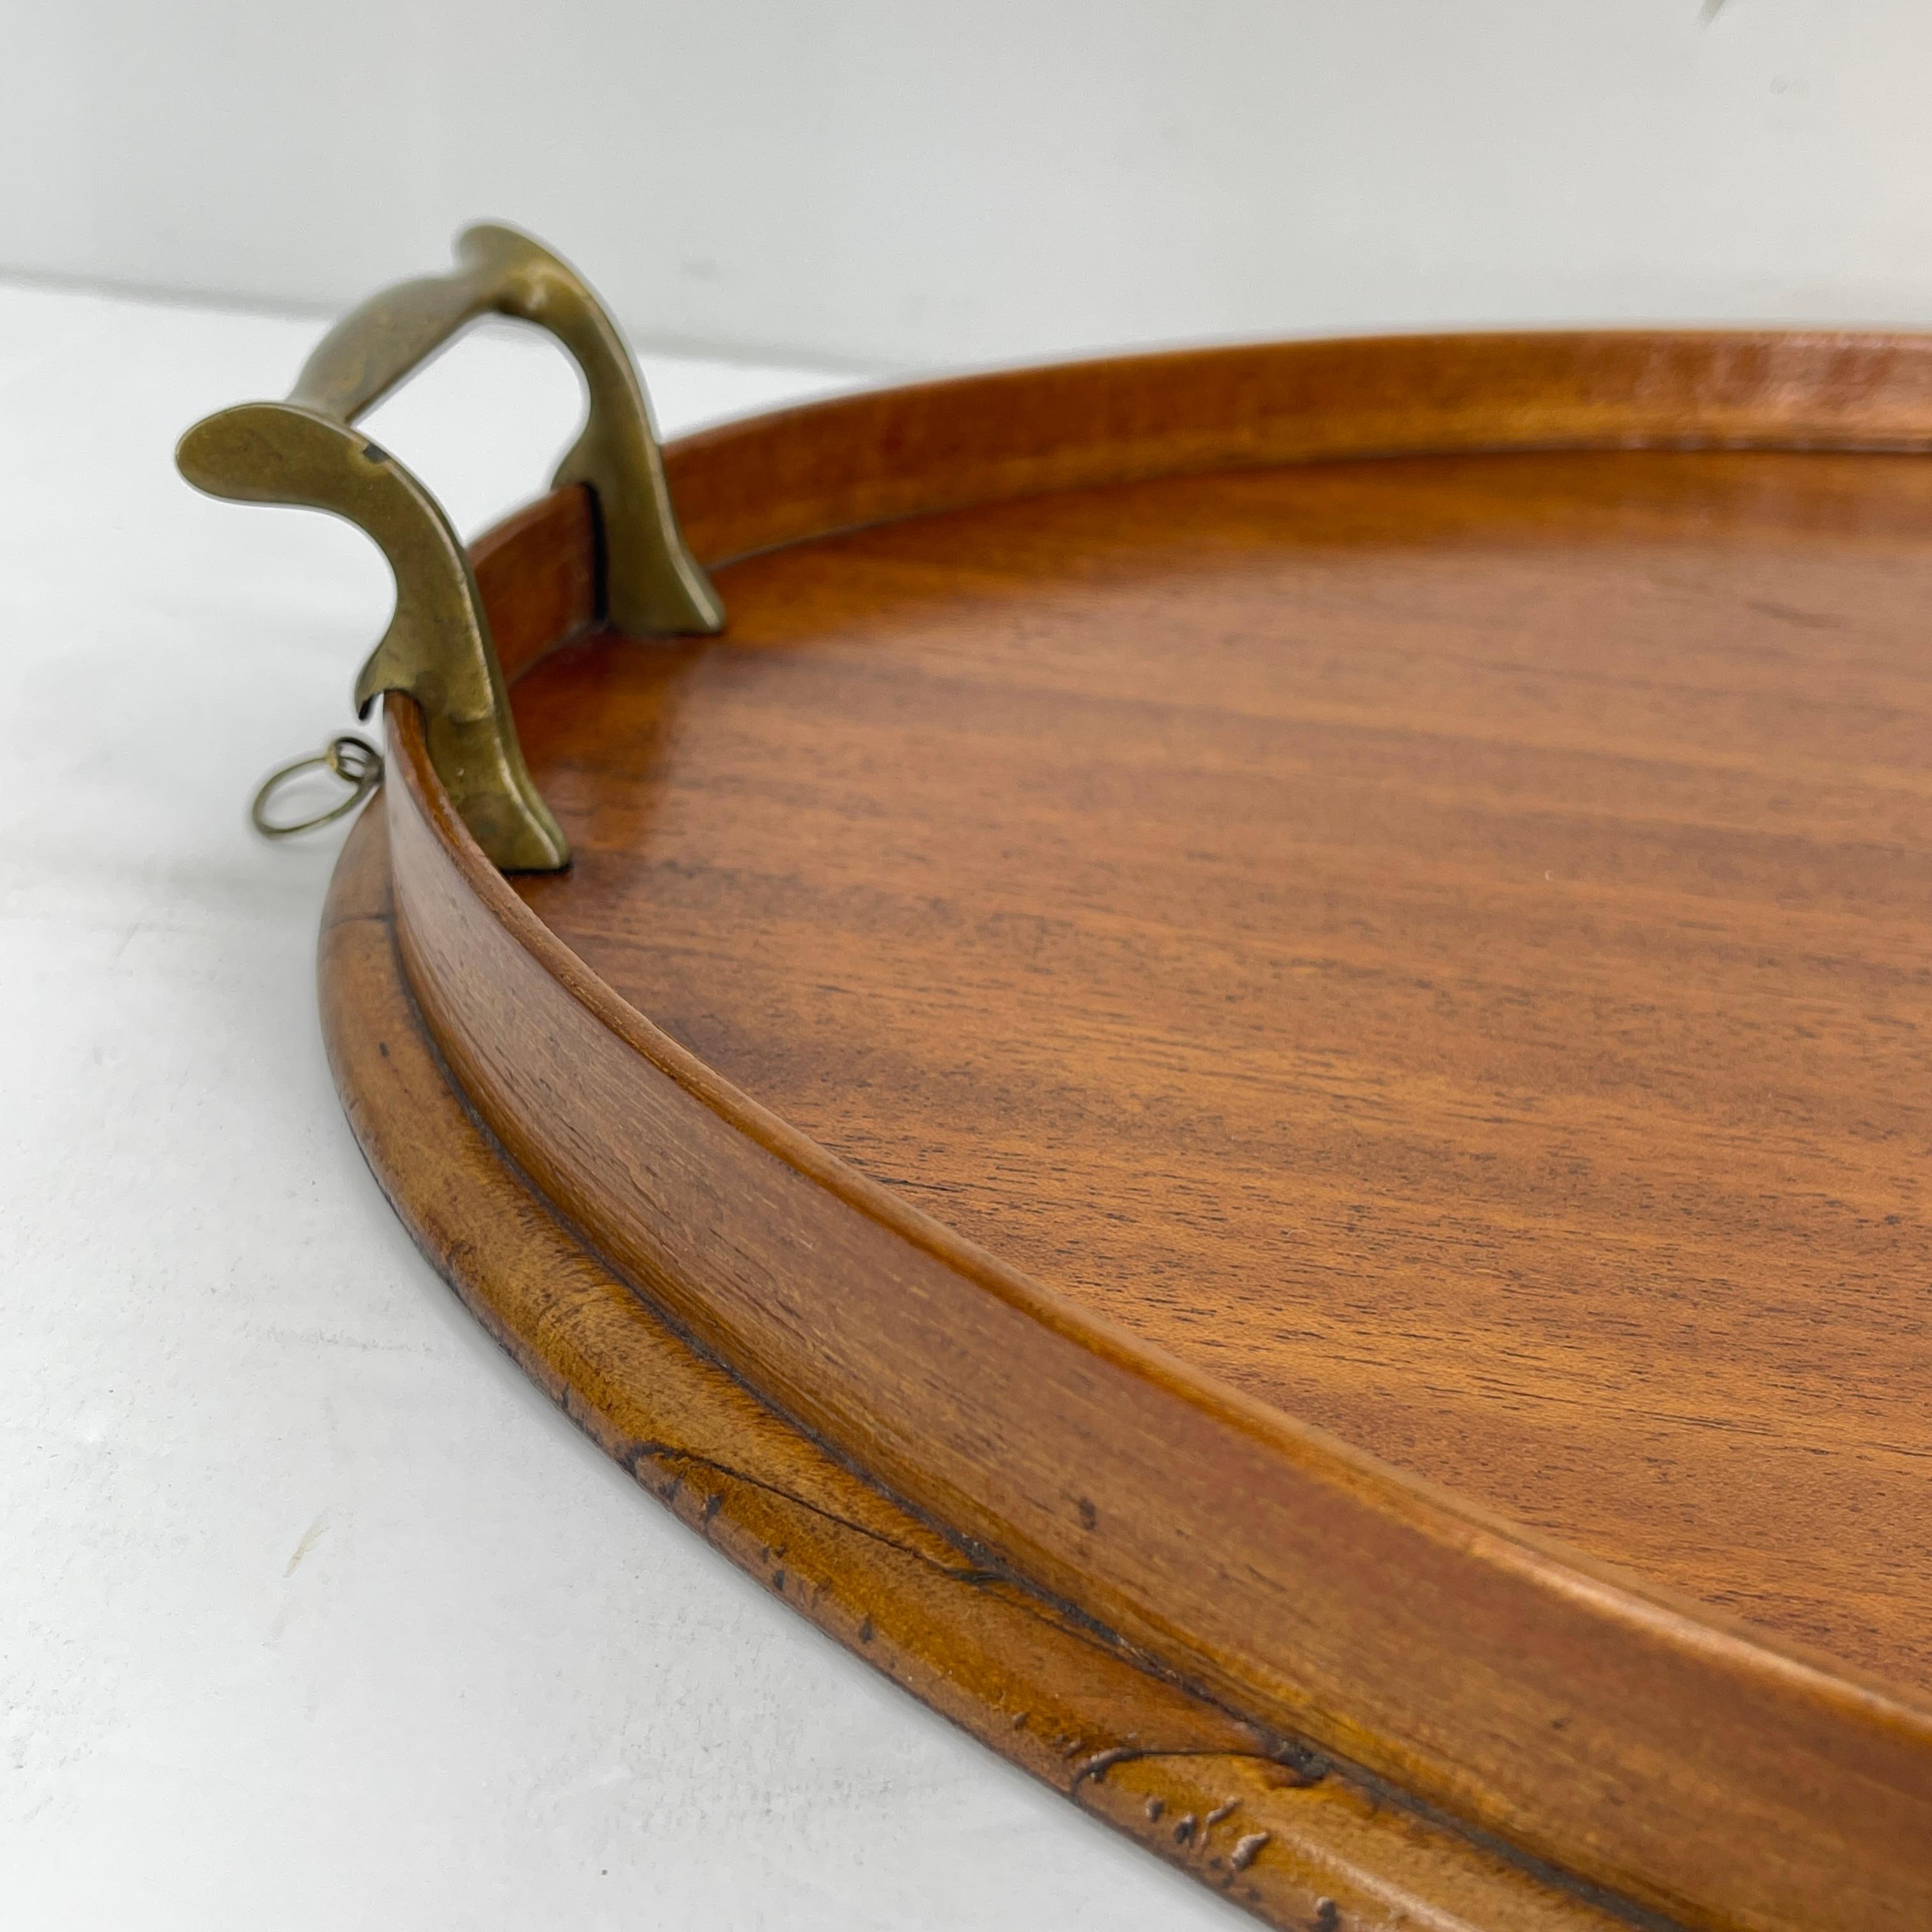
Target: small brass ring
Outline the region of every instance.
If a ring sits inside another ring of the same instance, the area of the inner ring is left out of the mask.
[[[376,748],[358,735],[345,734],[334,737],[321,752],[293,760],[275,770],[262,782],[251,803],[250,815],[254,828],[264,837],[274,841],[316,829],[338,820],[360,805],[380,782],[384,760]],[[348,795],[332,807],[315,815],[292,823],[279,823],[268,817],[268,808],[276,794],[287,782],[306,772],[323,768],[350,788]]]

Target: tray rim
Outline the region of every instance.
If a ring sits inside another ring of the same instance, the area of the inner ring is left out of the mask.
[[[1858,1926],[1932,1898],[1927,1857],[1862,1815],[1850,1787],[1876,1786],[1932,1821],[1932,1715],[1894,1688],[1574,1552],[1231,1390],[1018,1274],[832,1157],[682,1051],[575,959],[490,868],[441,794],[410,700],[389,700],[392,764],[384,807],[396,860],[401,953],[409,981],[457,1084],[550,1198],[634,1275],[647,1272],[581,1195],[518,1144],[538,1131],[486,1064],[481,947],[520,956],[604,1035],[802,1182],[1100,1365],[1212,1414],[1228,1438],[1264,1446],[1364,1520],[1419,1534],[1462,1569],[1510,1582],[1590,1642],[1622,1642],[1627,1670],[1669,1657],[1706,1707],[1706,1774],[1688,1781],[1666,1736],[1624,1732],[1610,1792],[1628,1805],[1639,1762],[1672,1796],[1622,1843],[1593,1844],[1588,1808],[1528,1798],[1550,1782],[1602,1769],[1518,1720],[1511,1742],[1527,1756],[1502,1791],[1444,1763],[1444,1744],[1294,1700],[1186,1645],[1147,1604],[1123,1617],[1071,1545],[994,1533],[953,1495],[908,1483],[850,1418],[829,1417],[704,1306],[700,1282],[674,1283],[674,1312],[763,1393],[956,1532],[997,1547],[1022,1570],[1265,1722],[1291,1724],[1424,1796],[1643,1903],[1709,1926]],[[1341,455],[1656,446],[1922,450],[1932,446],[1932,342],[1922,337],[1768,332],[1593,332],[1535,336],[1401,337],[1192,352],[994,374],[842,397],[724,426],[667,448],[667,467],[695,549],[707,564],[861,523],[1082,483]],[[474,554],[494,620],[524,557],[583,508],[553,497],[498,528]],[[1708,1774],[1727,1749],[1748,1758],[1768,1704],[1802,1759],[1814,1767],[1810,1803],[1778,1802],[1766,1765],[1730,1780]],[[510,675],[533,662],[560,611],[502,627]],[[1144,430],[1149,388],[1170,402],[1191,385],[1222,408],[1176,409],[1177,434]],[[1073,420],[1078,434],[1040,436],[1018,452],[988,446],[988,427],[1012,418],[1024,432]],[[1754,1884],[1724,1835],[1780,1834]],[[842,473],[826,450],[886,450],[886,473]],[[1840,1778],[1835,1803],[1827,1770],[1852,1747],[1864,1778]],[[1618,1714],[1601,1702],[1615,1670],[1598,1686],[1597,1742]],[[1415,426],[1408,442],[1392,442],[1390,422],[1405,412]],[[662,1254],[650,1258],[651,1288],[664,1292]],[[965,430],[969,460],[947,460]]]
[[[488,1332],[546,1396],[686,1527],[818,1629],[1033,1777],[1190,1876],[1284,1932],[1322,1923],[1324,1910],[1357,1932],[1400,1932],[1419,1923],[1533,1927],[1538,1932],[1616,1932],[1627,1920],[1558,1873],[1540,1871],[1404,1803],[1401,1795],[1294,1740],[1270,1736],[1150,1667],[1148,1659],[969,1557],[784,1419],[700,1351],[565,1224],[518,1172],[453,1084],[414,1004],[397,942],[386,819],[374,806],[353,826],[330,886],[317,950],[323,1034],[338,1094],[372,1174],[418,1246]],[[628,1374],[593,1386],[570,1367],[610,1348],[615,1334]]]

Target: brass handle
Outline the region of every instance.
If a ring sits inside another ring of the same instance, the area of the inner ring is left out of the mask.
[[[338,322],[308,361],[286,401],[241,404],[203,419],[181,440],[176,464],[188,481],[210,494],[237,500],[300,504],[332,512],[359,525],[382,548],[395,575],[398,602],[391,625],[356,681],[355,703],[363,717],[384,691],[407,691],[424,707],[430,757],[459,812],[491,859],[502,869],[554,870],[568,863],[568,845],[524,768],[482,602],[460,541],[436,500],[406,467],[350,426],[472,320],[494,311],[545,327],[574,355],[585,376],[591,403],[586,429],[558,470],[554,485],[588,484],[598,523],[599,615],[625,633],[716,632],[723,624],[722,605],[678,531],[642,386],[621,338],[587,285],[564,262],[532,238],[507,227],[484,224],[461,235],[452,274],[400,284],[374,296]]]

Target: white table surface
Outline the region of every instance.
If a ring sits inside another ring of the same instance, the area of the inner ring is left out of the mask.
[[[246,831],[244,805],[261,772],[348,722],[350,680],[388,616],[388,573],[360,534],[324,516],[208,502],[176,478],[171,446],[189,421],[227,402],[284,394],[319,324],[0,285],[0,1923],[58,1932],[461,1928],[1228,1928],[1246,1922],[996,1760],[823,1639],[663,1514],[522,1381],[414,1250],[366,1172],[332,1093],[315,1022],[314,932],[337,836],[268,848]],[[472,530],[533,492],[577,417],[574,378],[557,351],[507,328],[481,332],[370,420]],[[644,368],[666,431],[836,385],[823,374],[646,356]]]

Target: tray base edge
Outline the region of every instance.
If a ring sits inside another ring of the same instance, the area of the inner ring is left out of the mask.
[[[970,1558],[696,1352],[562,1222],[514,1168],[451,1082],[412,1000],[394,938],[386,820],[379,794],[353,827],[333,878],[318,947],[323,1038],[345,1112],[374,1176],[417,1245],[496,1341],[579,1426],[689,1528],[824,1633],[1012,1762],[1268,1924],[1298,1932],[1388,1932],[1418,1926],[1474,1932],[1604,1932],[1630,1919],[1360,1784],[1313,1753],[1294,1753]]]

